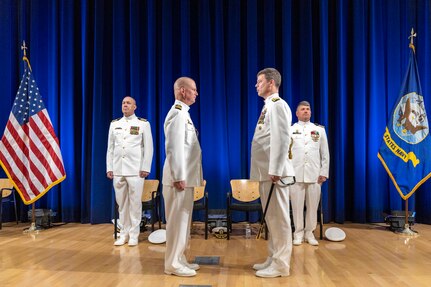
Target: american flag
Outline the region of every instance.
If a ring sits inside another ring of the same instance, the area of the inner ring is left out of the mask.
[[[24,56],[25,69],[4,133],[0,143],[0,163],[7,175],[13,182],[15,187],[25,204],[30,204],[36,201],[46,193],[51,188],[65,179],[66,177],[58,139],[54,131],[50,118],[42,100],[39,90],[32,74],[28,59]]]

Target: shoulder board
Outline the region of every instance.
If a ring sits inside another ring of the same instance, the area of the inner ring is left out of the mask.
[[[317,123],[313,123],[317,126],[320,127],[324,128],[326,127]]]
[[[273,98],[272,101],[274,102],[276,102],[281,99],[277,97],[278,98]]]
[[[176,104],[175,107],[175,109],[182,110],[182,106],[180,104]]]
[[[114,119],[110,122],[115,122],[120,120],[122,118],[116,118],[118,119]]]
[[[147,119],[139,117],[137,118],[142,121],[147,122]]]

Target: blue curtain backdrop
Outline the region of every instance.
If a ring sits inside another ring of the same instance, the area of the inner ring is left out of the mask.
[[[353,1],[271,0],[149,0],[145,1],[105,0],[84,1],[22,0],[0,0],[0,128],[2,133],[7,121],[23,69],[21,43],[25,39],[34,75],[60,141],[67,179],[36,203],[36,207],[50,208],[58,212],[64,222],[103,223],[112,219],[114,201],[111,183],[105,176],[105,157],[110,120],[121,116],[121,101],[126,94],[135,97],[138,104],[137,114],[148,119],[152,127],[155,149],[151,178],[161,178],[164,157],[163,120],[173,102],[173,82],[177,77],[185,75],[195,78],[199,93],[198,101],[191,108],[192,117],[198,129],[203,152],[203,167],[210,199],[210,208],[223,210],[230,179],[248,178],[251,141],[262,103],[255,90],[256,72],[265,67],[275,67],[281,72],[283,79],[280,94],[290,105],[293,111],[300,100],[308,100],[312,105],[313,115],[312,120],[326,126],[331,154],[330,179],[324,188],[323,201],[326,221],[382,222],[384,212],[403,209],[404,204],[376,156],[389,114],[398,96],[408,61],[408,37],[413,26],[417,32],[416,51],[426,109],[431,112],[431,1],[357,0]],[[409,200],[409,209],[417,211],[417,222],[431,223],[431,183],[425,183]],[[29,207],[21,206],[22,218]]]

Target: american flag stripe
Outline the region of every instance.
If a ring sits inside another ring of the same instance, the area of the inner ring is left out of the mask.
[[[29,144],[29,151],[28,156],[30,160],[30,167],[31,171],[38,181],[42,186],[46,186],[48,182],[52,182],[52,178],[55,176],[50,174],[52,173],[42,173],[38,170],[46,164],[46,159],[38,155],[39,152],[35,143],[33,140],[30,140],[28,144]],[[32,134],[32,130],[30,128],[29,134],[31,135]]]
[[[30,159],[34,158],[29,151],[28,147],[25,142],[20,136],[15,136],[21,134],[12,128],[11,133],[5,132],[4,139],[6,139],[1,141],[8,143],[13,143],[7,145],[5,149],[9,152],[10,160],[7,161],[11,167],[15,167],[12,169],[14,170],[18,169],[20,173],[24,179],[30,178],[30,183],[23,179],[22,183],[23,187],[28,188],[37,192],[38,188],[43,188],[43,186],[35,180],[35,172],[40,174],[39,170]],[[36,187],[33,186],[36,184]]]
[[[61,176],[64,172],[61,155],[60,149],[58,144],[58,140],[55,135],[52,134],[53,130],[50,120],[46,116],[46,108],[33,117],[30,122],[31,126],[35,132],[35,136],[34,140],[36,143],[36,137],[41,140],[40,144],[44,146],[44,155],[46,158],[46,153],[48,153],[55,164],[55,166],[50,166],[55,172],[55,177]]]
[[[34,147],[34,151],[38,158],[44,159],[44,166],[46,166],[48,162],[53,162],[54,165],[51,164],[47,170],[51,178],[50,182],[54,182],[56,178],[61,177],[64,173],[64,168],[62,163],[62,159],[60,149],[58,143],[58,139],[52,133],[53,129],[48,116],[47,118],[46,108],[32,117],[29,122],[30,126],[30,131],[29,133],[31,141]]]
[[[41,166],[45,165],[52,160],[53,154],[55,157],[55,152],[49,152],[50,145],[47,144],[47,140],[41,133],[39,127],[30,120],[30,129],[29,133],[30,137],[30,146],[32,151],[36,157],[41,159],[44,162],[39,164]],[[47,174],[46,174],[49,178],[50,182],[55,180],[55,176],[51,165],[51,168],[47,169]],[[56,165],[53,166],[56,167]]]
[[[45,129],[46,127],[46,133],[44,133],[48,136],[49,135],[51,139],[55,141],[59,151],[59,147],[59,142],[57,138],[50,119],[49,114],[48,114],[46,109],[45,109],[38,113],[41,123],[40,121],[39,125],[44,127]],[[61,153],[59,152],[59,153],[61,157]]]
[[[26,204],[32,203],[41,197],[51,188],[65,179],[65,172],[58,139],[55,134],[50,118],[41,98],[35,81],[28,67],[28,63],[25,60],[26,68],[19,88],[2,138],[0,142],[0,164],[3,168]]]
[[[42,131],[36,126],[37,130],[30,129],[26,132],[20,128],[22,126],[15,126],[17,120],[12,119],[14,126],[18,130],[13,130],[20,135],[14,138],[18,140],[17,146],[23,150],[18,149],[10,150],[11,155],[12,154],[17,151],[17,157],[23,159],[24,163],[20,168],[21,172],[31,178],[30,185],[36,184],[36,187],[31,188],[31,190],[35,190],[37,195],[37,190],[49,185],[56,180],[57,177],[61,177],[61,173],[55,164],[46,169],[46,173],[42,174],[38,171],[42,168],[47,165],[48,162],[51,162],[49,150],[51,149],[49,145],[43,145],[40,141],[40,137],[38,137]],[[32,118],[29,123],[31,127]],[[30,160],[26,160],[28,156]],[[42,163],[39,159],[43,160]],[[53,170],[55,170],[55,175],[53,171]]]
[[[8,141],[9,145],[7,147],[7,151],[12,160],[15,161],[15,165],[20,169],[23,174],[25,169],[28,164],[28,160],[25,154],[29,152],[25,143],[25,139],[21,137],[21,134],[13,126],[13,120],[10,119],[10,124],[7,125],[7,130],[9,133],[5,132],[5,136]]]
[[[29,185],[28,184],[27,179],[15,163],[19,163],[20,159],[12,160],[12,158],[10,157],[5,157],[2,152],[0,155],[1,161],[2,166],[8,175],[9,178],[14,182],[16,186],[15,186],[17,190],[23,198],[24,201],[28,201],[32,199],[30,198],[37,196],[31,192],[31,195],[27,192],[22,192],[20,191],[25,190],[29,191],[31,190]],[[3,143],[1,143],[0,148],[4,147]]]

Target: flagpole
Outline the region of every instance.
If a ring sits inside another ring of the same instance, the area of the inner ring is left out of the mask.
[[[35,203],[33,203],[32,206],[32,226],[35,226]]]
[[[34,231],[36,230],[35,217],[35,203],[32,203],[32,220],[31,225],[29,229],[29,231]]]
[[[408,210],[408,199],[406,199],[405,202],[405,220],[404,229],[409,228],[409,224],[408,217],[409,217]]]
[[[35,219],[35,203],[33,203],[32,206],[32,220],[31,224],[29,228],[24,230],[24,233],[37,231],[36,230]],[[29,68],[31,71],[31,67],[28,59],[26,55],[26,50],[28,49],[25,43],[25,39],[21,47],[21,50],[23,50],[23,58],[22,60],[27,62]]]
[[[405,218],[404,229],[401,231],[396,233],[403,235],[412,236],[418,236],[417,232],[412,230],[411,230],[408,219],[409,219],[408,203],[408,199],[405,199]]]
[[[23,233],[39,233],[39,230],[37,230],[35,222],[35,203],[32,203],[32,220],[31,224],[29,228],[24,229]]]
[[[417,236],[417,232],[410,229],[409,220],[408,202],[408,198],[406,198],[405,201],[405,216],[404,229],[400,232],[398,232],[399,234],[411,236]],[[417,36],[412,27],[410,36],[408,38],[410,39],[409,48],[410,48],[414,51],[412,52],[415,53],[414,38],[415,37]]]

